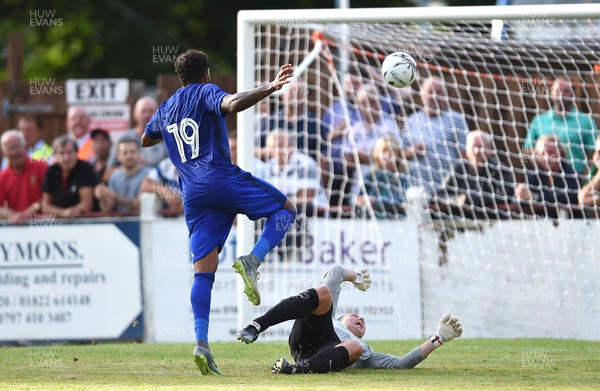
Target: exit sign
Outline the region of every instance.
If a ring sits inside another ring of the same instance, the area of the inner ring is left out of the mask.
[[[129,93],[129,79],[72,79],[66,81],[66,96],[68,104],[110,103],[126,103]]]

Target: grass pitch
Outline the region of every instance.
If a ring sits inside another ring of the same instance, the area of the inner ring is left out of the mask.
[[[266,343],[259,340],[250,346],[238,342],[212,343],[212,350],[224,376],[201,376],[192,359],[193,344],[142,344],[134,343],[83,345],[61,345],[0,348],[0,389],[133,389],[137,390],[150,389],[278,390],[393,389],[453,389],[457,390],[470,389],[600,389],[600,342],[536,339],[504,340],[466,340],[453,341],[434,352],[416,368],[411,370],[350,370],[322,375],[299,375],[295,376],[271,375],[270,368],[277,357],[290,357],[285,343]],[[403,356],[422,341],[375,341],[370,344],[375,350]]]

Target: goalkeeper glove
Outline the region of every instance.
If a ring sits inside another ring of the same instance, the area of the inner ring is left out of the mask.
[[[361,269],[357,269],[355,270],[356,276],[355,280],[353,282],[354,286],[358,289],[362,291],[365,291],[370,288],[372,280],[368,271],[365,267]]]
[[[429,338],[435,348],[439,347],[444,343],[461,336],[463,331],[462,326],[458,318],[454,317],[448,313],[441,317],[443,318],[439,321],[437,331]]]

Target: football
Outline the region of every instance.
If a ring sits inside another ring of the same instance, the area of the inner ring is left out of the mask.
[[[381,66],[381,72],[387,84],[399,88],[409,86],[416,79],[417,73],[417,65],[415,60],[410,54],[403,52],[396,52],[387,56],[384,60]]]

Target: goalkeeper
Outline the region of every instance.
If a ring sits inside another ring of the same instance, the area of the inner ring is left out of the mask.
[[[310,373],[325,373],[346,368],[392,368],[403,369],[413,368],[427,357],[436,348],[462,334],[462,325],[457,318],[447,314],[440,320],[437,331],[426,341],[403,357],[399,357],[384,353],[374,352],[362,339],[366,331],[365,319],[356,313],[348,313],[336,319],[334,316],[341,289],[341,283],[345,281],[352,282],[356,288],[365,291],[371,286],[370,276],[366,269],[354,270],[335,265],[326,273],[323,286],[313,288],[294,296],[285,299],[237,333],[237,339],[249,344],[255,341],[259,335],[271,326],[293,319],[295,320],[289,339],[290,352],[296,363],[291,364],[284,358],[278,359],[272,369],[273,373],[289,374]]]

